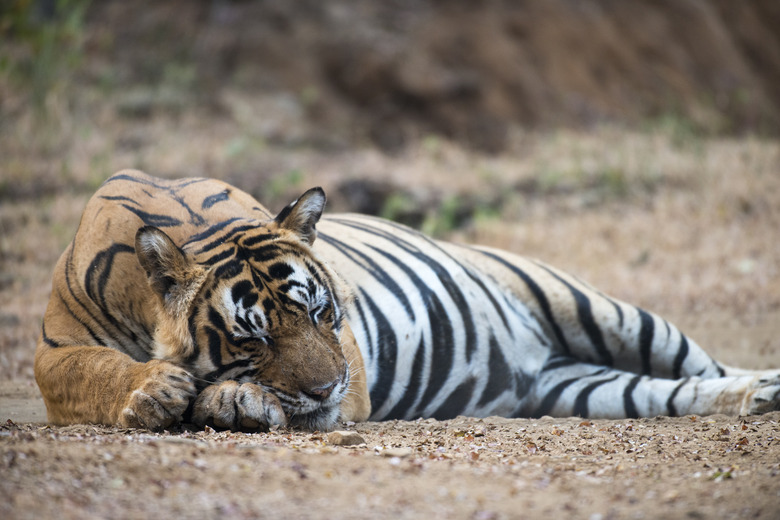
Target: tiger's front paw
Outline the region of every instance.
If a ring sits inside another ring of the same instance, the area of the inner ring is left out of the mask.
[[[218,428],[236,430],[251,430],[266,429],[272,425],[287,425],[287,418],[277,397],[264,391],[257,385],[250,383],[239,384],[235,381],[226,381],[205,388],[198,396],[194,405],[192,418],[194,423],[201,427],[208,425]]]
[[[176,422],[180,422],[183,414],[196,394],[196,389],[191,375],[186,371],[170,363],[164,361],[154,360],[144,364],[142,370],[142,384],[132,391],[125,406],[120,415],[119,424],[124,427],[142,428],[157,430],[165,428]]]

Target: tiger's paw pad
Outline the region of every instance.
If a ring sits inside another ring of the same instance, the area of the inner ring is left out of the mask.
[[[277,397],[264,391],[257,385],[250,383],[240,384],[234,381],[226,381],[219,384],[208,386],[198,396],[194,404],[192,420],[196,425],[203,427],[207,425],[222,429],[253,431],[264,429],[274,425],[287,425],[287,418]]]
[[[133,391],[130,395],[127,404],[121,413],[120,425],[126,427],[160,430],[180,421],[190,402],[196,396],[196,390],[191,375],[184,370],[171,364],[161,362],[146,368],[149,372],[141,386]]]
[[[780,410],[780,375],[764,375],[759,378],[755,385],[755,389],[748,394],[748,401],[744,415],[750,415],[761,414],[770,412]]]

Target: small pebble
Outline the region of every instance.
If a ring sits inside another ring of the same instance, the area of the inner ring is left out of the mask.
[[[344,446],[364,444],[365,440],[360,435],[355,432],[349,431],[333,431],[328,434],[327,438],[327,442],[332,445],[340,446]]]
[[[410,447],[401,447],[397,448],[387,448],[382,450],[381,454],[386,457],[403,458],[410,456],[413,452],[413,449]]]

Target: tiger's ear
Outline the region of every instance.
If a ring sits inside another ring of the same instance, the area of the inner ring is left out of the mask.
[[[287,229],[295,233],[307,244],[312,245],[317,235],[315,227],[321,216],[325,206],[326,198],[323,188],[317,187],[307,191],[296,200],[283,209],[274,219],[280,228]]]
[[[144,226],[137,231],[135,241],[135,251],[141,265],[147,274],[149,283],[154,292],[159,295],[166,309],[174,315],[179,316],[186,312],[206,277],[206,270],[193,263],[172,240],[166,233],[153,226]]]

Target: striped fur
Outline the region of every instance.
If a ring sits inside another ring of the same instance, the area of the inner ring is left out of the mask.
[[[386,419],[466,415],[622,417],[715,413],[748,414],[780,409],[780,372],[739,370],[719,364],[671,324],[653,314],[608,297],[576,279],[539,262],[497,250],[439,242],[398,224],[364,215],[321,215],[325,195],[312,189],[274,217],[246,193],[218,181],[203,179],[161,180],[136,172],[121,172],[107,181],[88,204],[78,233],[55,270],[52,294],[36,356],[36,376],[53,422],[100,422],[163,428],[190,414],[195,423],[249,429],[280,423],[325,430],[340,420]]]
[[[780,379],[778,371],[752,372],[720,365],[670,323],[653,314],[607,296],[571,276],[538,262],[502,251],[438,242],[399,224],[360,215],[327,215],[320,224],[320,241],[316,249],[351,286],[357,297],[347,316],[366,360],[373,419],[432,417],[443,419],[457,415],[531,417],[541,416],[624,417],[713,413],[746,414],[777,409],[780,405]]]

